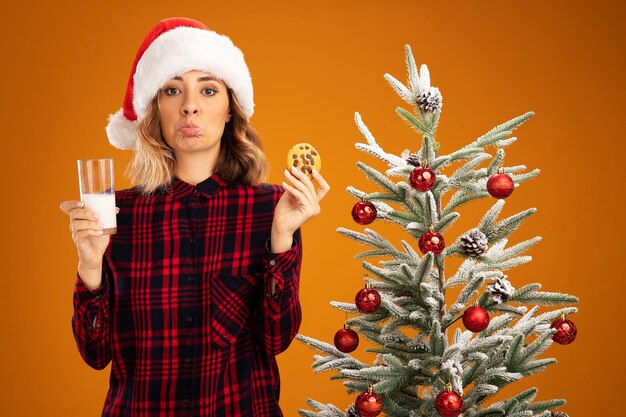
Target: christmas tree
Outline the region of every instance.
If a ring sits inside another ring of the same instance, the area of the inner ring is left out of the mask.
[[[520,255],[542,239],[535,237],[507,247],[509,236],[537,209],[531,208],[498,221],[506,200],[520,184],[535,177],[540,170],[527,171],[524,165],[504,166],[505,149],[516,141],[511,132],[534,115],[531,111],[496,127],[463,148],[442,156],[436,133],[442,107],[442,96],[438,88],[431,86],[428,68],[424,64],[418,71],[409,45],[405,47],[408,82],[406,86],[388,73],[385,78],[401,98],[413,108],[413,113],[398,106],[397,114],[422,137],[421,146],[415,154],[406,149],[398,156],[384,151],[356,112],[355,121],[366,143],[356,143],[358,149],[385,162],[389,167],[384,173],[359,161],[357,165],[381,190],[367,193],[350,186],[346,190],[359,200],[351,210],[354,220],[363,226],[382,220],[399,225],[413,238],[401,241],[401,250],[370,227],[361,232],[339,227],[336,231],[368,247],[354,258],[386,257],[378,266],[364,260],[361,265],[366,270],[365,287],[359,290],[353,303],[331,301],[332,307],[353,315],[335,335],[334,345],[299,334],[297,339],[324,354],[314,356],[313,369],[317,372],[330,370],[339,371],[330,379],[341,379],[350,394],[360,393],[346,410],[310,399],[306,402],[317,411],[298,410],[302,416],[352,416],[371,417],[381,414],[397,417],[448,416],[480,417],[565,416],[563,412],[553,411],[565,404],[564,400],[534,401],[538,391],[535,387],[496,403],[491,397],[508,384],[546,369],[555,359],[538,357],[553,343],[570,344],[576,336],[576,327],[566,316],[577,312],[573,306],[539,312],[539,306],[567,306],[579,300],[568,294],[540,291],[542,285],[535,283],[516,288],[504,272],[531,261],[531,256]],[[484,198],[496,200],[479,223],[453,240],[445,232],[460,215],[456,210],[462,205]],[[365,351],[377,354],[371,366],[348,354],[358,347],[359,334],[372,342],[375,347]],[[464,257],[459,269],[446,278],[444,261],[451,256]],[[459,294],[448,308],[446,295]],[[450,175],[445,169],[456,162],[458,166]],[[486,151],[489,147],[495,148],[495,157]]]

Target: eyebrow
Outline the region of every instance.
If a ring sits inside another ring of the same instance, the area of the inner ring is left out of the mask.
[[[208,81],[219,81],[218,79],[210,76],[202,76],[204,77],[200,77],[196,80],[199,82]],[[177,76],[173,78],[173,80],[182,81],[182,78],[179,76]]]

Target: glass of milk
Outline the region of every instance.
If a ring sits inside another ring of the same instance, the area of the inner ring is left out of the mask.
[[[103,234],[113,234],[117,233],[117,226],[116,222],[114,181],[113,158],[106,158],[104,159],[92,159],[78,160],[78,166],[80,193],[80,198],[87,208],[100,215],[100,220],[103,224]]]

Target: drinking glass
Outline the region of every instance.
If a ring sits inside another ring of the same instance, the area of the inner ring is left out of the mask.
[[[104,158],[102,159],[90,159],[78,160],[78,167],[80,194],[80,198],[86,207],[100,215],[100,220],[103,224],[103,234],[113,234],[117,233],[115,202],[113,158]]]

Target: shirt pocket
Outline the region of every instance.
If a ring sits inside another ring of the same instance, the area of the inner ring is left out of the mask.
[[[232,275],[218,271],[213,274],[211,285],[211,319],[212,341],[221,348],[227,348],[235,342],[246,323],[250,319],[254,306],[258,301],[260,282],[261,278],[257,275]]]

